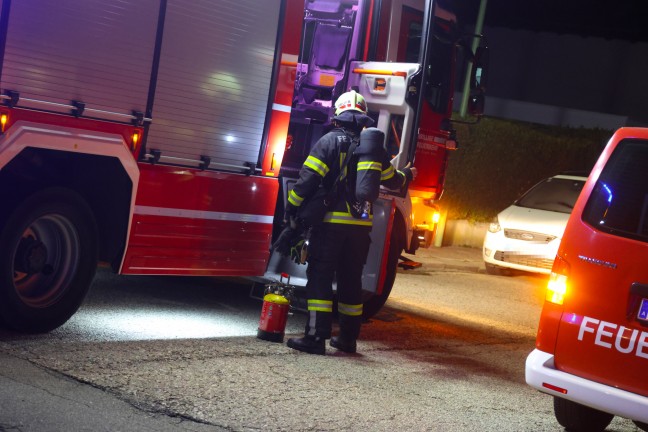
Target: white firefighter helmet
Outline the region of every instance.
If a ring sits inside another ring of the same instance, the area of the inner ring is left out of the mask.
[[[351,91],[342,94],[337,100],[335,104],[335,117],[346,111],[353,110],[358,111],[365,115],[367,114],[367,105],[365,100],[363,96],[352,89]]]

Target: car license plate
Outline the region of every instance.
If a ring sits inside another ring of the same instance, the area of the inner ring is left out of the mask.
[[[644,297],[641,301],[640,307],[638,313],[638,319],[648,321],[648,299]]]

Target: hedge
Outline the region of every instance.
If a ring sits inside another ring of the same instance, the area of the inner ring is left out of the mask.
[[[439,204],[448,211],[448,219],[465,219],[476,222],[485,222],[490,220],[532,186],[547,177],[563,172],[576,172],[589,173],[613,131],[606,130],[550,126],[491,118],[483,118],[477,125],[454,124],[457,130],[459,149],[450,153],[444,193]]]

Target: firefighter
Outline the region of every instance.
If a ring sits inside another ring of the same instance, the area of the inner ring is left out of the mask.
[[[328,188],[340,178],[337,196],[332,200],[322,222],[312,227],[309,240],[306,294],[308,299],[308,317],[304,337],[288,339],[287,344],[290,348],[313,354],[325,355],[325,341],[330,338],[330,345],[339,350],[350,353],[356,353],[356,341],[359,336],[363,310],[361,284],[362,270],[369,251],[372,214],[360,214],[354,194],[365,196],[371,195],[377,197],[380,184],[391,189],[404,188],[416,173],[415,167],[395,171],[381,142],[372,162],[359,162],[351,158],[343,175],[339,176],[346,154],[353,142],[357,143],[363,129],[372,125],[373,121],[367,114],[367,107],[364,97],[355,91],[350,91],[341,95],[335,103],[334,129],[327,133],[315,144],[300,171],[300,176],[293,189],[289,192],[285,221],[298,220],[299,206],[308,200],[322,184]],[[377,175],[372,185],[363,184],[362,189],[374,187],[376,192],[355,189],[349,185],[350,172],[361,173],[361,170],[373,170]],[[337,307],[340,335],[331,338],[333,307],[332,282],[337,275]]]

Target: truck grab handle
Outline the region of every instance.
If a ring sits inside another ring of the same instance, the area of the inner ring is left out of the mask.
[[[407,77],[407,72],[399,71],[382,70],[376,69],[368,69],[354,68],[353,73],[362,75],[365,74],[380,75],[397,76],[405,78]]]
[[[146,118],[139,114],[127,114],[108,111],[91,108],[88,108],[87,105],[79,101],[74,101],[70,104],[65,104],[40,100],[21,97],[17,92],[6,92],[6,94],[0,96],[0,100],[8,100],[11,107],[17,106],[18,102],[27,103],[34,105],[39,105],[56,108],[70,110],[73,115],[79,116],[83,113],[92,113],[99,116],[123,118],[132,121],[152,122],[152,118]]]

